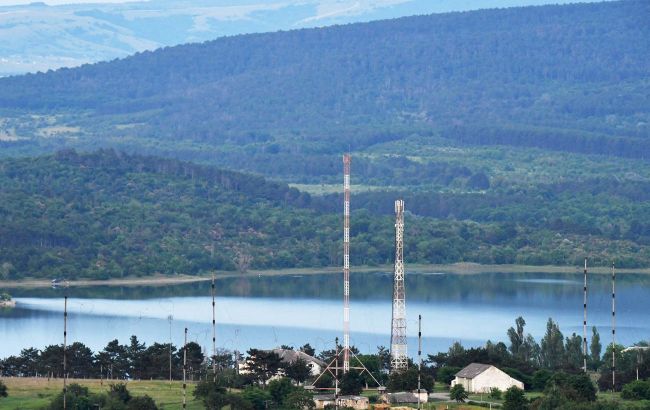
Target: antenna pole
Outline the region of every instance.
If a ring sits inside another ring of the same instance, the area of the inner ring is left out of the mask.
[[[586,374],[587,370],[587,349],[588,351],[587,342],[587,257],[584,260],[584,284],[583,291],[584,289],[583,307],[584,311],[583,328],[583,369]]]
[[[421,401],[420,397],[421,391],[421,372],[422,360],[421,356],[422,352],[421,336],[421,320],[422,318],[420,314],[418,317],[418,409],[421,409]]]
[[[404,200],[395,200],[395,207],[396,218],[395,227],[395,251],[394,282],[392,312],[391,343],[391,372],[401,372],[406,370],[408,365],[407,350],[406,327],[406,315],[405,296],[404,273],[403,246],[404,212]]]
[[[213,381],[216,382],[216,357],[217,359],[216,352],[216,323],[215,300],[215,275],[213,271],[212,278],[211,290],[212,298],[212,349]]]
[[[169,324],[169,336],[170,334],[169,343],[169,384],[171,390],[172,384],[172,322],[173,316],[169,314],[168,318]]]
[[[67,359],[66,355],[67,341],[67,301],[68,297],[66,294],[64,297],[64,330],[63,334],[64,338],[63,345],[63,409],[67,410]]]
[[[344,172],[344,231],[343,250],[344,264],[343,268],[344,284],[344,318],[343,355],[343,374],[347,373],[350,368],[349,357],[350,339],[350,308],[349,304],[350,290],[350,191],[350,173],[351,157],[349,153],[343,156]]]
[[[184,330],[184,336],[183,359],[183,399],[182,408],[186,410],[186,380],[187,358],[187,334],[188,330],[186,327]]]
[[[615,363],[616,365],[615,356],[615,350],[616,346],[615,341],[615,330],[616,326],[615,307],[615,279],[616,281],[615,266],[612,262],[612,391],[615,392],[615,368],[616,370]]]

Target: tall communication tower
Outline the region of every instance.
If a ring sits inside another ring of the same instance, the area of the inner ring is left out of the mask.
[[[391,371],[398,372],[406,370],[408,364],[407,351],[406,326],[406,314],[405,297],[404,274],[403,247],[404,213],[404,200],[397,200],[395,203],[396,220],[395,225],[395,250],[394,283],[392,313],[391,344]]]
[[[350,308],[349,304],[350,292],[350,205],[350,170],[351,158],[350,154],[343,155],[344,173],[344,229],[343,252],[344,261],[343,264],[344,288],[344,317],[343,354],[343,373],[347,373],[350,369],[350,365],[349,361],[350,357]]]
[[[344,279],[344,324],[343,347],[339,349],[338,337],[336,343],[335,355],[325,368],[321,372],[319,376],[311,384],[304,387],[309,390],[334,390],[335,398],[338,397],[340,377],[351,370],[357,371],[360,375],[365,373],[370,377],[377,386],[378,392],[384,392],[385,389],[350,348],[350,232],[350,170],[351,158],[350,154],[343,155],[344,175],[344,253],[343,273]],[[334,378],[335,383],[335,387],[317,387],[318,381],[326,374]],[[351,367],[350,362],[351,359],[356,360],[356,365]],[[334,406],[338,409],[338,402]],[[342,362],[342,366],[338,365]]]

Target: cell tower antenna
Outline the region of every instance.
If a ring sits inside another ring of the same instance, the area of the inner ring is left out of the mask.
[[[584,260],[584,285],[583,289],[584,293],[583,302],[584,315],[583,322],[583,369],[586,374],[587,370],[587,349],[588,351],[587,342],[587,271],[587,257]]]
[[[216,357],[217,359],[216,352],[216,313],[215,308],[216,310],[215,299],[215,275],[213,271],[212,278],[211,288],[212,304],[212,357],[213,377],[213,381],[216,382]]]
[[[612,391],[615,392],[615,372],[616,368],[615,363],[616,365],[615,356],[615,346],[616,348],[615,341],[616,322],[615,311],[615,280],[616,282],[615,266],[612,262]]]
[[[406,370],[408,365],[406,329],[406,310],[404,276],[403,243],[404,217],[404,200],[395,200],[395,207],[396,218],[395,227],[395,255],[392,314],[391,341],[391,371],[396,372],[401,372]]]
[[[344,226],[343,256],[344,296],[343,325],[344,329],[343,342],[343,347],[339,349],[338,337],[336,340],[336,348],[334,357],[321,372],[319,376],[313,381],[311,385],[306,385],[305,388],[311,390],[315,389],[320,390],[334,390],[336,395],[338,391],[339,377],[345,375],[348,371],[353,370],[359,371],[360,374],[367,373],[377,386],[377,390],[381,392],[385,392],[385,389],[350,348],[350,248],[350,173],[351,155],[348,153],[343,155],[344,175]],[[335,379],[335,388],[320,388],[316,386],[324,374],[328,374]],[[356,366],[351,367],[350,364],[351,359],[356,360]],[[342,357],[342,366],[339,366],[340,357]]]
[[[343,322],[344,329],[343,342],[343,374],[347,373],[350,368],[350,307],[349,303],[350,293],[350,194],[351,190],[350,185],[350,177],[351,155],[348,153],[343,156],[344,172],[344,219],[343,262],[344,289],[343,291],[344,295]]]

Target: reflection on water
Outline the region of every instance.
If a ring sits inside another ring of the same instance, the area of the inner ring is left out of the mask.
[[[423,348],[429,353],[445,350],[456,339],[467,345],[479,345],[488,340],[506,340],[506,330],[520,314],[527,320],[527,330],[539,339],[543,335],[548,316],[558,321],[565,335],[582,331],[582,274],[541,274],[537,273],[460,275],[434,273],[407,275],[406,286],[410,333],[415,337],[417,314],[423,315]],[[340,275],[294,275],[271,277],[251,277],[220,279],[217,286],[218,345],[226,348],[243,350],[253,347],[272,347],[280,344],[301,345],[308,342],[319,349],[330,348],[342,325],[342,285]],[[125,344],[132,333],[148,343],[169,341],[171,323],[166,319],[172,314],[171,330],[173,343],[181,344],[183,327],[189,327],[190,339],[208,348],[211,342],[211,306],[209,281],[172,286],[106,287],[71,288],[67,290],[69,297],[69,339],[84,342],[94,350],[100,349],[115,337]],[[21,348],[29,346],[41,347],[62,342],[62,289],[15,289],[10,292],[18,299],[18,308],[0,311],[0,330],[5,342],[0,345],[0,356],[19,353]],[[351,317],[353,343],[365,352],[374,351],[377,345],[389,345],[392,284],[392,275],[385,273],[355,273],[351,281],[352,304]],[[647,312],[638,308],[650,295],[650,276],[629,274],[617,276],[617,336],[622,343],[630,343],[650,338],[650,325]],[[610,284],[608,275],[591,275],[589,286],[589,323],[600,328],[604,341],[609,330],[611,302]]]

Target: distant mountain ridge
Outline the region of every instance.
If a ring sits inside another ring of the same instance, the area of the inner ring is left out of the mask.
[[[330,0],[221,0],[217,1],[195,0],[151,0],[137,2],[77,4],[50,6],[38,1],[31,4],[0,7],[0,38],[11,41],[0,41],[0,76],[42,71],[123,57],[138,52],[185,43],[206,41],[222,36],[320,26],[398,17],[407,15],[470,9],[537,4],[546,2],[542,0],[476,0],[472,2],[460,2],[456,0],[364,0],[349,2]]]
[[[239,164],[254,153],[279,154],[292,151],[307,154],[339,153],[346,148],[363,149],[376,143],[402,139],[411,134],[438,135],[456,143],[530,146],[557,150],[645,158],[650,150],[650,62],[650,2],[642,0],[490,10],[413,17],[324,28],[238,36],[141,53],[125,59],[42,74],[0,79],[0,136],[4,131],[6,146],[117,145],[125,148],[175,153],[194,160],[214,149]]]

